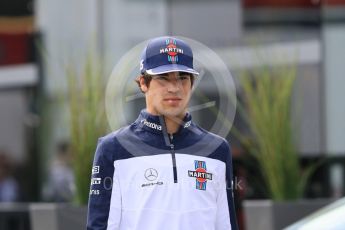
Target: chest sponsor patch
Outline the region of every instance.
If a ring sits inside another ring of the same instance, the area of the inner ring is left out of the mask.
[[[188,176],[196,178],[196,189],[201,190],[206,190],[207,181],[210,180],[212,180],[212,174],[207,172],[206,163],[205,161],[199,161],[195,160],[194,163],[195,171],[189,170],[188,171]]]

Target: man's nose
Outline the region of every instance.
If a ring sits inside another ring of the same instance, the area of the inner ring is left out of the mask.
[[[168,86],[168,91],[171,92],[177,92],[181,89],[182,85],[181,79],[180,81],[179,79],[174,77],[175,78],[171,78],[173,79],[169,81]]]

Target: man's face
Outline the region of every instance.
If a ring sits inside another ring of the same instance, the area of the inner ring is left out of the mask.
[[[177,117],[181,119],[185,116],[186,111],[191,95],[191,89],[192,91],[190,75],[191,74],[180,72],[165,73],[167,74],[155,75],[153,76],[148,88],[143,82],[143,78],[141,81],[141,88],[145,93],[146,99],[146,103],[147,111],[152,114],[157,115],[161,115],[173,117]]]

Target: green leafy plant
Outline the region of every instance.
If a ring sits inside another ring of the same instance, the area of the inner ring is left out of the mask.
[[[73,155],[73,164],[76,187],[76,199],[79,204],[86,204],[88,200],[92,162],[97,143],[98,138],[106,133],[107,129],[107,121],[105,116],[104,97],[104,88],[101,67],[100,63],[89,54],[80,74],[71,64],[67,69],[68,83],[68,99],[70,114],[71,147]]]
[[[296,66],[286,66],[274,67],[263,66],[258,69],[244,72],[240,79],[243,97],[243,103],[238,106],[241,115],[247,123],[250,131],[250,135],[245,135],[233,129],[235,135],[249,152],[257,161],[268,191],[270,197],[274,200],[290,200],[297,199],[302,197],[307,180],[316,166],[309,167],[302,172],[299,162],[299,158],[294,138],[297,135],[292,126],[291,111],[291,103],[293,88],[296,77]]]

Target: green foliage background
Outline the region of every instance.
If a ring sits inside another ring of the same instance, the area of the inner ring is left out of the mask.
[[[291,115],[291,104],[293,89],[296,77],[296,67],[292,65],[272,68],[273,67],[263,66],[253,71],[244,71],[240,81],[244,98],[244,102],[238,105],[238,109],[245,120],[251,132],[250,137],[241,134],[235,129],[232,130],[235,135],[249,152],[257,161],[266,184],[269,195],[273,200],[290,200],[297,199],[302,197],[307,180],[315,167],[310,167],[302,172],[299,162],[299,158],[296,145],[297,135],[298,131],[293,130]]]
[[[73,157],[73,167],[75,176],[76,188],[76,201],[80,204],[87,204],[88,200],[90,185],[91,171],[94,153],[95,153],[98,138],[106,134],[107,128],[107,122],[105,114],[104,88],[103,79],[100,62],[90,55],[83,66],[80,74],[72,65],[67,68],[68,84],[68,100],[70,112],[70,120],[71,142]]]

